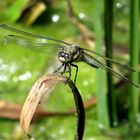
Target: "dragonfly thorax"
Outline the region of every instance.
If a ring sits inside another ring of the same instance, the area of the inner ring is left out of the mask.
[[[65,48],[62,49],[59,53],[58,58],[61,63],[70,63],[74,61],[78,61],[80,57],[81,55],[82,57],[82,51],[78,46],[72,45],[70,46],[69,46]]]

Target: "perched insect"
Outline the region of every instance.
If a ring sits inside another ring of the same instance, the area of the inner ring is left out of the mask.
[[[2,35],[3,43],[13,42],[18,44],[21,46],[25,47],[38,49],[46,47],[51,47],[55,46],[61,49],[59,50],[58,54],[58,58],[61,63],[61,65],[53,72],[56,72],[54,73],[61,72],[62,75],[68,68],[69,76],[70,79],[71,75],[71,67],[75,67],[76,68],[76,72],[74,82],[76,82],[76,80],[78,72],[78,66],[73,62],[78,62],[82,61],[93,67],[97,69],[100,68],[101,68],[112,73],[112,75],[118,78],[122,78],[126,81],[135,86],[138,88],[140,87],[137,85],[132,81],[123,75],[117,72],[111,68],[106,65],[98,59],[89,54],[90,53],[91,53],[110,62],[120,66],[121,67],[129,71],[135,72],[135,70],[134,70],[130,67],[128,65],[122,64],[112,59],[108,58],[105,57],[93,51],[83,48],[80,47],[80,46],[72,44],[59,40],[47,37],[48,36],[43,36],[26,32],[4,24],[0,24],[0,29],[11,32],[6,35],[0,34],[0,39]]]

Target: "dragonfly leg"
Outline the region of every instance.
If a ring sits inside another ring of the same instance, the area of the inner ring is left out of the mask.
[[[72,65],[68,64],[68,68],[69,78],[68,76],[69,80],[71,76],[71,66]]]
[[[76,68],[76,72],[74,80],[75,85],[76,83],[76,82],[78,71],[78,66],[74,64],[72,64],[70,65]]]
[[[62,72],[61,73],[62,76],[64,72],[65,74],[66,70],[66,64],[64,64],[64,68]]]
[[[57,73],[61,70],[64,65],[64,64],[60,65],[53,73]]]

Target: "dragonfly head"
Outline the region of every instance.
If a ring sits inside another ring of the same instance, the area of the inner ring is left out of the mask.
[[[62,49],[59,53],[58,58],[60,62],[65,63],[69,63],[75,61],[77,61],[78,60],[80,56],[82,51],[81,48],[75,45],[71,45],[71,46],[66,47]]]

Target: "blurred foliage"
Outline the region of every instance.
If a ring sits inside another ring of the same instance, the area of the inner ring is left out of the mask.
[[[19,18],[22,11],[25,6],[29,0],[23,0],[25,1],[18,0],[12,1],[6,0],[8,1],[2,1],[1,3],[1,7],[2,9],[1,14],[4,14],[4,16],[1,16],[2,20],[13,21],[15,21]]]
[[[46,73],[52,73],[54,69],[58,66],[56,61],[57,57],[55,49],[50,51],[45,51],[44,53],[38,52],[32,50],[26,49],[20,47],[15,44],[11,44],[11,45],[0,47],[0,99],[20,104],[23,104],[28,93],[34,82],[41,76]],[[49,4],[44,12],[37,17],[33,25],[29,27],[25,26],[25,21],[21,19],[23,12],[28,5],[28,1],[14,0],[5,0],[0,2],[0,12],[1,14],[0,19],[0,23],[4,23],[26,31],[64,40],[71,42],[75,44],[79,44],[83,47],[88,47],[82,38],[79,31],[77,29],[70,21],[68,16],[66,14],[67,9],[67,5],[66,0],[53,0],[50,5]],[[33,123],[30,128],[31,132],[37,139],[42,140],[73,140],[74,134],[76,127],[76,118],[74,115],[70,117],[58,117],[41,119],[38,121]],[[129,130],[127,125],[121,124],[121,127],[111,129],[104,133],[101,133],[99,128],[104,127],[97,120],[96,111],[96,107],[92,107],[86,110],[86,122],[85,129],[84,140],[108,140],[117,139],[115,140],[124,139],[132,139],[136,137],[136,140],[140,138],[136,132],[132,137],[128,135],[131,130]],[[128,25],[129,7],[129,1],[125,0],[115,0],[115,5],[114,12],[115,10],[114,29],[114,43],[127,47],[128,41],[128,31],[129,23]],[[65,85],[61,85],[52,91],[51,96],[47,102],[45,101],[41,103],[41,107],[53,111],[64,111],[70,108],[74,107],[73,99],[68,89]],[[96,83],[101,81],[95,81],[95,70],[83,63],[79,63],[79,72],[77,80],[77,86],[82,95],[83,101],[88,99],[95,95],[96,86],[92,86]],[[13,121],[8,119],[0,118],[0,140],[26,140],[27,138],[20,129],[18,121]],[[92,30],[94,22],[92,16],[92,2],[89,0],[74,0],[72,4],[75,14],[79,20]],[[116,91],[117,97],[123,99],[122,96],[126,97],[127,95],[122,93],[124,92],[127,93],[127,88],[123,88]],[[119,60],[124,61],[122,57],[127,56],[128,51],[126,48],[126,55],[119,56],[115,54],[115,55]],[[122,109],[128,105],[121,100],[123,102],[122,106],[117,105]],[[139,126],[136,126],[136,130],[139,130]],[[100,10],[104,11],[103,5]],[[75,70],[73,68],[73,75],[75,74]],[[126,122],[127,117],[122,120]],[[124,57],[128,60],[128,58]]]

